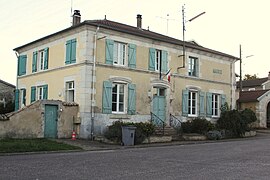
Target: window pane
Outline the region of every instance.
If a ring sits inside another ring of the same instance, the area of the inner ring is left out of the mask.
[[[121,102],[119,105],[119,112],[124,112],[124,106]]]
[[[117,94],[112,94],[112,102],[117,102]]]
[[[119,103],[123,102],[122,103],[125,101],[124,100],[124,95],[119,95]]]
[[[117,108],[117,104],[113,102],[112,105],[112,111],[117,111],[116,106]]]
[[[119,93],[124,93],[124,85],[122,84],[123,85],[118,85],[119,87]]]

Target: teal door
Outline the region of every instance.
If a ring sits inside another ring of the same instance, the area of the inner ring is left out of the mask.
[[[165,106],[166,108],[165,101],[165,89],[157,89],[157,93],[158,94],[154,95],[153,100],[153,113],[160,119],[164,122],[165,122],[166,113],[165,108],[166,110]],[[159,120],[155,120],[156,125],[161,123],[157,121]]]
[[[57,128],[58,112],[58,106],[56,105],[45,105],[45,119],[44,136],[46,138],[56,138],[57,136]]]

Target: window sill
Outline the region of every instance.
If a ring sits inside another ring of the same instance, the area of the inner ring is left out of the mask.
[[[131,116],[127,114],[111,114],[109,118],[112,119],[130,119]]]

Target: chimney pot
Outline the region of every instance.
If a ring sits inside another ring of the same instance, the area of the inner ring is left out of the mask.
[[[142,15],[138,14],[137,15],[137,28],[142,28]]]
[[[81,20],[81,17],[80,10],[74,10],[73,18],[72,25],[73,26],[78,25],[76,24],[80,24]]]

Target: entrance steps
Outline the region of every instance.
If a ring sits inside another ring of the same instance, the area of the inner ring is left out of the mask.
[[[156,127],[155,130],[154,134],[157,136],[171,136],[172,138],[172,140],[181,140],[181,136],[180,135],[178,131],[177,133],[177,130],[172,127],[168,126],[166,126],[165,128],[164,126],[164,131],[162,127]]]

